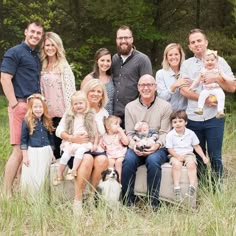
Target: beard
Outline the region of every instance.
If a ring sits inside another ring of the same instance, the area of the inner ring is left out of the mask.
[[[120,46],[119,44],[117,47],[118,54],[123,55],[129,55],[129,54],[132,49],[132,44],[125,43],[125,44],[127,47],[126,48],[122,48],[121,44]]]

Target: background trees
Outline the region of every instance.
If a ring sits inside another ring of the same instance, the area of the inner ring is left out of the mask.
[[[29,19],[39,19],[43,21],[47,31],[55,31],[61,36],[64,42],[68,60],[73,66],[78,85],[83,77],[92,69],[93,60],[93,56],[96,50],[101,47],[107,47],[112,53],[116,53],[115,38],[115,33],[117,28],[121,25],[129,25],[133,30],[136,48],[144,52],[150,56],[153,66],[154,71],[160,68],[164,47],[171,42],[177,42],[182,44],[188,57],[191,55],[187,47],[187,36],[190,29],[197,27],[204,29],[208,33],[210,43],[209,47],[218,51],[220,55],[224,56],[231,66],[234,72],[236,69],[236,50],[235,37],[236,27],[235,23],[236,9],[236,0],[213,0],[209,1],[197,0],[121,0],[117,1],[105,0],[37,0],[33,1],[29,0],[1,0],[0,5],[0,57],[2,57],[6,49],[18,43],[24,39],[23,31]]]

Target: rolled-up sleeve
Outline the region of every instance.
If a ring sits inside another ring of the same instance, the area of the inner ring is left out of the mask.
[[[22,125],[21,141],[20,148],[22,150],[27,150],[28,148],[29,133],[29,129],[25,121],[26,120],[23,120]]]

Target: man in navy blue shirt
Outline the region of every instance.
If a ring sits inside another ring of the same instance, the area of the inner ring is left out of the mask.
[[[40,92],[40,69],[41,71],[40,61],[38,54],[35,50],[35,48],[41,41],[43,34],[43,26],[40,22],[30,22],[24,32],[25,36],[24,42],[9,49],[4,55],[0,70],[1,70],[1,81],[3,89],[9,103],[8,110],[10,133],[10,141],[13,148],[12,152],[5,166],[4,187],[4,193],[12,197],[12,188],[15,177],[22,160],[22,152],[20,149],[20,142],[22,123],[27,110],[26,98],[32,94]]]

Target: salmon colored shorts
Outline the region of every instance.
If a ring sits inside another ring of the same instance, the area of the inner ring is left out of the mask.
[[[21,140],[22,122],[27,111],[27,103],[25,102],[19,102],[17,106],[14,108],[10,108],[12,107],[8,106],[9,127],[10,127],[10,144],[13,145],[20,145]]]

